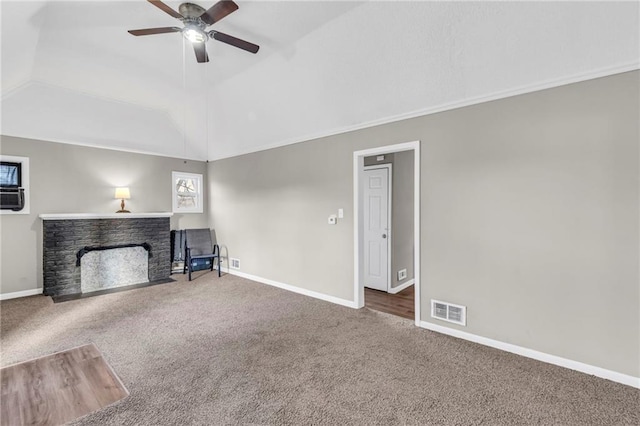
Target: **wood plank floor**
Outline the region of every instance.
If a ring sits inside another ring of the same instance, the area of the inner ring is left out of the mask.
[[[106,362],[94,344],[89,344],[80,347],[6,367],[0,370],[2,405],[0,409],[0,424],[5,425],[61,425],[79,417],[102,408],[127,396],[128,392]]]
[[[365,288],[365,306],[371,309],[410,319],[415,319],[414,290],[414,286],[413,285],[396,294],[392,294],[381,291]]]

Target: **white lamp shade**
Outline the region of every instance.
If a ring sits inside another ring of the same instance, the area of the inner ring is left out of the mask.
[[[128,187],[120,187],[115,189],[115,199],[130,199],[130,192]]]

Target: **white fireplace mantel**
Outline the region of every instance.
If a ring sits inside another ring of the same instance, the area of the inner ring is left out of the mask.
[[[150,218],[161,218],[174,216],[172,212],[150,212],[148,213],[66,213],[40,214],[39,217],[43,220],[71,220],[94,219],[127,219]]]

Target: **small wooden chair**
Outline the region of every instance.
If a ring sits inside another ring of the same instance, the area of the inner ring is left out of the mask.
[[[211,259],[210,271],[213,271],[214,259],[218,259],[218,276],[221,276],[220,258],[219,254],[220,252],[218,244],[213,244],[211,237],[211,233],[210,229],[186,229],[185,254],[185,260],[183,272],[184,274],[188,269],[188,280],[191,281],[191,276],[193,269],[193,260],[202,259]]]

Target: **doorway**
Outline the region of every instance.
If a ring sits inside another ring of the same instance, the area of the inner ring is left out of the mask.
[[[405,318],[411,310],[406,308],[408,304],[413,303],[412,314],[417,326],[420,321],[420,219],[420,151],[420,141],[406,143],[358,151],[354,152],[354,297],[356,308],[365,306],[365,285],[368,296],[367,300],[383,310],[381,305],[390,304],[392,309],[404,311]],[[400,285],[392,287],[392,282],[399,283],[403,270],[392,270],[389,253],[394,231],[391,223],[390,202],[385,210],[384,199],[384,179],[387,172],[388,193],[392,193],[391,187],[393,166],[385,167],[381,164],[365,169],[365,157],[377,156],[379,158],[389,154],[404,153],[413,150],[413,157],[409,164],[413,166],[412,181],[413,185],[412,198],[413,208],[408,213],[407,222],[413,222],[411,247],[413,256],[409,256],[413,270],[413,280],[406,280]],[[382,211],[388,211],[386,227]]]

